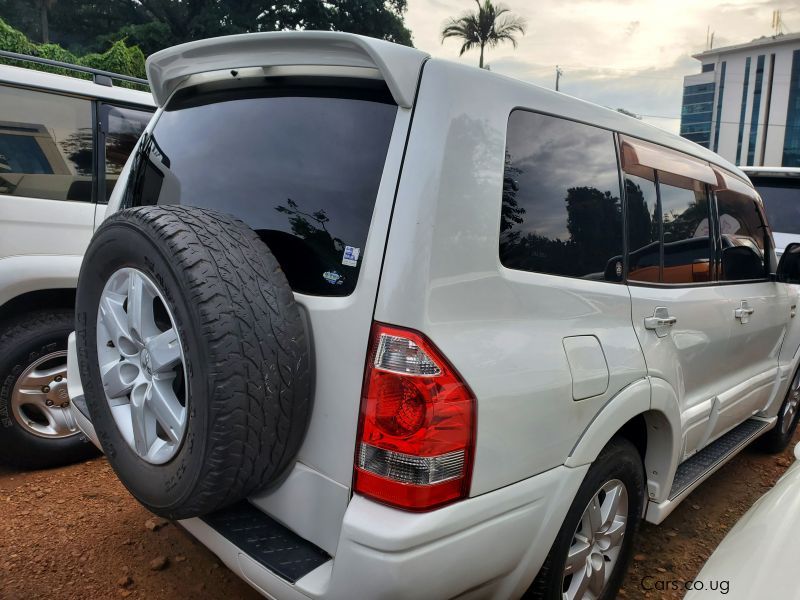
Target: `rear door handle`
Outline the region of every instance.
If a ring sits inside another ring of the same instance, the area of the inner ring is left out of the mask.
[[[644,318],[644,328],[650,330],[654,330],[658,337],[664,337],[668,334],[669,328],[677,323],[677,318],[669,315],[669,310],[665,307],[657,307],[654,312],[653,316]]]
[[[754,314],[754,308],[750,307],[749,302],[745,300],[741,302],[740,307],[735,309],[734,314],[736,319],[740,320],[741,323],[744,324],[748,323],[750,319],[750,315]]]

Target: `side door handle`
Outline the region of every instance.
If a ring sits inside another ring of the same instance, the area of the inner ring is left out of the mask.
[[[655,330],[657,337],[665,337],[669,332],[669,328],[677,323],[677,318],[669,315],[669,310],[665,307],[657,307],[654,312],[653,316],[644,318],[644,328],[650,330]]]
[[[734,314],[735,318],[739,320],[743,324],[749,323],[750,317],[754,312],[754,308],[750,307],[748,301],[744,300],[741,303],[740,307],[735,309]]]

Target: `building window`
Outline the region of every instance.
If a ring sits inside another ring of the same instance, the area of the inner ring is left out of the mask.
[[[726,63],[724,60],[721,65],[719,84],[719,89],[717,97],[716,118],[716,124],[714,134],[714,143],[713,150],[717,153],[719,146],[719,136],[722,123],[721,117],[726,71]]]
[[[683,96],[681,125],[680,132],[682,136],[707,148],[709,148],[711,123],[714,95],[714,83],[709,83],[685,86]]]
[[[703,64],[702,67],[702,72],[704,73],[709,72],[713,72],[715,69],[715,64],[713,63],[709,63],[707,64]]]
[[[762,87],[765,59],[765,55],[760,55],[757,59],[756,75],[755,79],[753,103],[751,115],[751,121],[748,145],[747,161],[746,165],[754,165],[757,132],[758,132],[759,117],[762,92]]]
[[[613,135],[610,131],[563,119],[522,110],[514,110],[509,117],[502,198],[499,251],[501,262],[506,268],[592,280],[618,282],[622,280],[623,223],[616,150]]]
[[[782,161],[782,166],[787,167],[800,167],[800,50],[793,51],[793,60],[791,73],[789,99],[787,111],[787,118]]]
[[[741,154],[744,131],[744,124],[746,113],[746,107],[749,82],[749,78],[751,63],[751,57],[746,57],[744,78],[740,114],[738,136],[737,141],[736,164],[737,166],[741,164]]]

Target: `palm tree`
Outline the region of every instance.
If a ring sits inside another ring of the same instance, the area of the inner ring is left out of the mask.
[[[475,0],[478,8],[478,12],[470,12],[457,19],[452,18],[447,22],[442,31],[442,44],[445,39],[452,37],[459,38],[463,42],[459,53],[459,57],[476,46],[480,48],[479,67],[484,68],[484,51],[486,46],[492,48],[506,41],[511,42],[515,49],[517,45],[516,34],[525,34],[526,23],[523,18],[511,15],[509,9],[501,5],[495,5],[489,0],[484,0],[483,5],[479,0]]]

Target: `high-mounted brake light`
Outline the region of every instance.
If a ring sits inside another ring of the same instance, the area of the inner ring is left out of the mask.
[[[376,323],[372,330],[365,374],[354,475],[354,490],[378,501],[411,510],[427,510],[467,496],[471,475],[475,418],[474,396],[466,384],[437,348],[421,334],[413,331]]]

